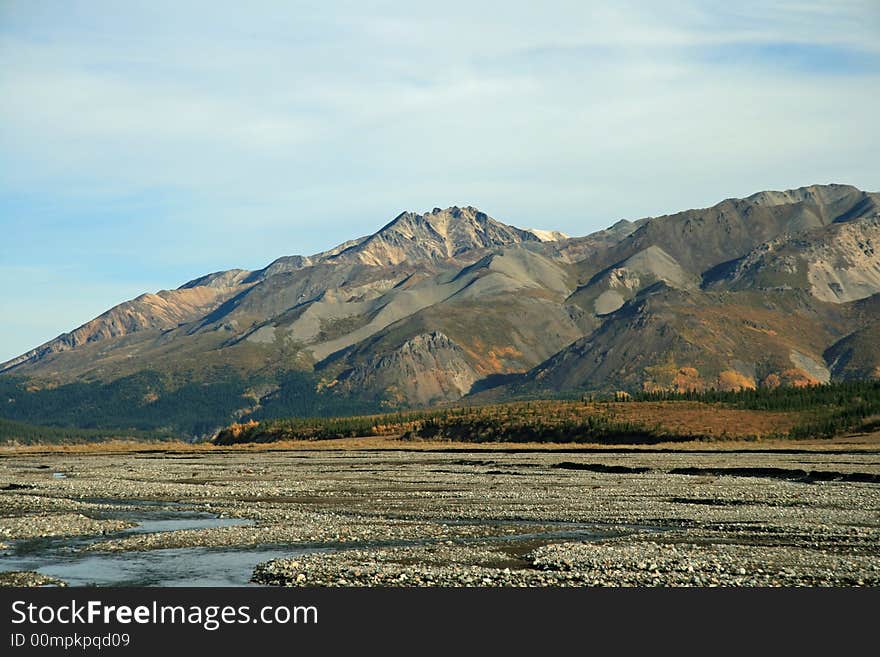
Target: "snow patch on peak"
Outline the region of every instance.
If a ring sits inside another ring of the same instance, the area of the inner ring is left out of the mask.
[[[554,231],[528,228],[524,231],[531,233],[541,241],[543,242],[558,241],[569,238],[568,235],[559,231]]]

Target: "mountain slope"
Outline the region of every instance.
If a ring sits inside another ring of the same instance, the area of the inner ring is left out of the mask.
[[[794,235],[833,224],[876,215],[880,206],[880,195],[866,193],[847,185],[808,186],[784,192],[763,192],[744,199],[728,199],[710,208],[691,210],[642,221],[637,229],[616,245],[609,248],[604,256],[590,266],[622,261],[651,246],[660,247],[689,272],[706,272],[717,266],[743,257],[759,245],[786,234]]]
[[[880,321],[880,196],[845,185],[818,185],[785,191],[766,191],[706,208],[618,223],[584,237],[511,227],[470,206],[401,213],[375,233],[310,256],[283,256],[256,272],[234,269],[202,276],[173,290],[144,295],[119,305],[91,321],[0,366],[14,386],[0,416],[32,421],[37,408],[47,408],[43,424],[85,417],[64,408],[64,398],[86,400],[96,427],[133,421],[146,428],[167,427],[149,415],[199,399],[194,389],[213,396],[201,427],[242,416],[269,417],[279,413],[317,413],[450,402],[471,394],[479,398],[553,394],[573,390],[729,389],[878,376],[880,352],[875,328]],[[104,409],[99,401],[116,381],[125,381],[117,410]],[[23,403],[28,394],[39,395],[43,406]]]
[[[880,213],[873,216],[862,217],[844,223],[834,224],[793,236],[787,235],[763,244],[738,261],[728,272],[708,284],[712,287],[737,290],[748,289],[804,289],[821,301],[833,303],[845,303],[869,297],[880,292]]]
[[[217,279],[213,278],[203,283],[190,283],[176,290],[164,290],[154,294],[147,293],[117,306],[78,328],[1,365],[0,372],[10,370],[30,364],[38,364],[50,355],[76,349],[95,342],[116,338],[143,331],[160,331],[170,329],[199,319],[222,303],[248,287],[238,283],[237,274],[217,285]]]

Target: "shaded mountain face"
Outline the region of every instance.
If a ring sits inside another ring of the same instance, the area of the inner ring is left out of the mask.
[[[349,394],[358,394],[364,391],[372,391],[381,395],[381,401],[426,405],[459,398],[469,393],[473,385],[481,376],[470,362],[463,349],[440,331],[416,335],[391,350],[368,355],[359,364],[345,369],[332,385],[338,386],[338,392]]]
[[[744,199],[727,200],[711,208],[647,220],[618,243],[577,264],[582,276],[591,276],[569,299],[602,321],[596,328],[527,374],[526,390],[604,389],[643,390],[735,389],[746,387],[825,382],[833,378],[873,377],[880,344],[870,344],[876,305],[855,302],[873,299],[880,291],[880,197],[848,186],[828,185],[778,192],[763,192]]]
[[[729,389],[879,376],[880,352],[876,332],[880,311],[880,195],[843,185],[823,185],[726,200],[710,208],[616,224],[585,237],[510,227],[471,207],[401,214],[375,233],[310,256],[284,256],[258,271],[231,270],[202,276],[174,290],[146,294],[113,308],[88,323],[0,366],[0,371],[30,391],[126,381],[132,404],[148,406],[186,386],[236,380],[236,386],[223,388],[225,415],[260,417],[295,406],[322,413],[342,412],[355,402],[376,408],[449,403],[471,394],[494,398],[570,391]],[[0,415],[15,417],[14,403],[7,403]],[[150,379],[152,387],[139,392],[138,382]]]
[[[880,290],[880,214],[794,234],[786,234],[759,246],[713,280],[706,280],[709,287],[737,290],[755,289],[760,290],[804,290],[820,301],[838,304],[868,298]]]

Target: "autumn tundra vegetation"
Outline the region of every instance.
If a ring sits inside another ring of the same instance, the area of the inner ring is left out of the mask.
[[[233,424],[216,435],[215,442],[222,445],[289,440],[316,440],[365,436],[399,436],[410,439],[480,442],[551,442],[654,443],[706,439],[793,438],[831,437],[847,431],[865,431],[880,428],[880,381],[839,383],[813,386],[673,393],[644,393],[633,396],[618,395],[607,401],[594,401],[589,395],[567,400],[534,400],[482,406],[465,406],[335,418],[291,418]]]

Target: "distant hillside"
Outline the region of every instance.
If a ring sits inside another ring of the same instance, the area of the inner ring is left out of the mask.
[[[880,377],[880,342],[875,334],[880,321],[880,195],[845,185],[817,185],[786,191],[768,191],[666,216],[619,222],[582,238],[506,225],[471,207],[436,208],[426,213],[403,212],[376,232],[318,254],[283,256],[256,272],[237,269],[207,274],[175,289],[146,294],[120,304],[91,321],[0,366],[0,390],[12,386],[0,399],[0,417],[39,424],[173,431],[201,437],[236,419],[355,413],[446,404],[469,398],[484,402],[596,392],[671,392],[768,388]]]
[[[88,429],[41,426],[0,419],[0,444],[12,444],[16,445],[29,444],[68,444],[88,442],[100,442],[117,438],[134,439],[154,439],[164,437],[160,434],[153,434],[146,432],[121,432],[104,429]]]

